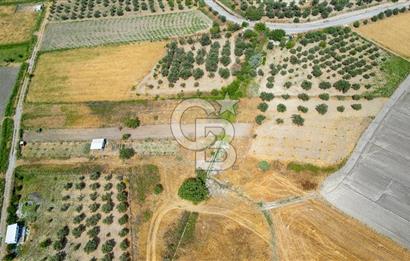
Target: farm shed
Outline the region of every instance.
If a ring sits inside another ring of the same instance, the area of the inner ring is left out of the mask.
[[[18,243],[21,236],[21,232],[22,232],[24,228],[19,226],[16,222],[15,224],[8,225],[7,228],[5,240],[6,245],[7,244],[16,244]]]
[[[98,139],[93,139],[91,143],[90,149],[93,150],[103,150],[106,144],[106,139],[102,138]]]

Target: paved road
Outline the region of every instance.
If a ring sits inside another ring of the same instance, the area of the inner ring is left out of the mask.
[[[3,201],[0,224],[0,236],[5,235],[6,227],[7,208],[8,208],[10,201],[10,197],[12,192],[14,176],[14,170],[16,165],[17,153],[16,149],[18,145],[19,139],[19,135],[21,120],[23,109],[24,98],[27,91],[30,80],[29,76],[33,71],[35,63],[42,41],[46,23],[49,12],[47,7],[46,13],[39,30],[37,34],[38,40],[35,45],[31,56],[29,61],[28,72],[24,80],[18,97],[18,101],[14,118],[14,127],[12,143],[11,149],[9,157],[9,163],[8,168],[6,172],[5,179],[5,183]],[[1,241],[1,246],[0,259],[2,260],[5,253],[5,248],[6,244],[3,243],[3,237]]]
[[[340,26],[350,24],[357,20],[368,19],[375,15],[388,9],[400,8],[409,6],[410,2],[409,0],[399,2],[395,3],[388,3],[364,9],[358,10],[335,16],[326,19],[303,23],[264,23],[271,29],[281,29],[285,30],[289,34],[306,32],[308,31],[320,29],[333,26]],[[248,22],[252,26],[256,22],[252,22],[230,12],[228,8],[222,7],[222,5],[215,0],[205,0],[205,3],[220,14],[225,16],[227,20],[235,23],[242,24],[242,22]]]
[[[129,129],[125,128],[121,130],[118,128],[100,128],[78,129],[52,129],[44,130],[40,133],[33,131],[26,131],[24,135],[24,140],[28,142],[60,141],[81,141],[86,140],[88,141],[94,138],[106,138],[110,140],[117,140],[121,139],[123,134],[131,134],[131,139],[140,139],[153,138],[157,139],[174,137],[171,130],[170,125],[145,125],[147,126],[142,126],[136,129]],[[234,123],[235,137],[250,137],[252,133],[252,124],[244,123]],[[195,125],[191,124],[181,126],[185,135],[190,137],[194,137],[195,129]]]
[[[386,235],[410,249],[410,125],[410,76],[408,76],[365,132],[359,141],[350,159],[342,169],[325,180],[320,193],[331,203],[346,213],[356,218],[381,233]]]

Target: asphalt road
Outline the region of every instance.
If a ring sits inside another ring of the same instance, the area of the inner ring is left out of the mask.
[[[352,216],[376,230],[410,249],[410,125],[410,75],[406,80],[402,83],[382,110],[361,137],[350,159],[343,168],[326,179],[321,189],[321,194],[332,204],[347,214]]]
[[[368,19],[375,15],[388,9],[400,8],[409,6],[410,1],[406,0],[395,3],[388,3],[364,9],[354,11],[335,16],[330,17],[326,19],[303,23],[265,23],[268,28],[273,29],[281,29],[285,30],[289,34],[299,33],[335,26],[340,26],[350,24],[358,20]],[[221,6],[217,1],[213,0],[204,0],[206,4],[216,11],[221,15],[225,16],[227,20],[238,24],[242,24],[242,22],[248,22],[252,27],[255,23],[238,16],[229,11],[229,9]]]

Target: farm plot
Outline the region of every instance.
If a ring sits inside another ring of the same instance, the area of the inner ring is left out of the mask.
[[[239,67],[235,58],[240,59],[241,54],[235,55],[233,49],[235,48],[234,37],[215,39],[211,39],[207,33],[199,37],[190,37],[186,39],[180,39],[178,44],[177,40],[168,44],[167,53],[156,66],[149,76],[144,79],[136,89],[137,94],[142,94],[154,96],[159,95],[192,93],[200,91],[210,92],[213,90],[225,85],[233,80],[232,71],[234,66]]]
[[[277,22],[302,22],[326,18],[330,16],[378,4],[381,2],[388,2],[381,0],[375,1],[371,0],[367,1],[350,0],[342,1],[325,1],[319,0],[293,1],[289,0],[279,1],[264,1],[242,0],[223,0],[222,2],[229,8],[239,13],[250,20],[267,20]]]
[[[131,91],[132,87],[146,75],[163,54],[164,50],[164,42],[154,42],[152,43],[141,43],[118,46],[114,46],[87,48],[57,52],[45,53],[40,56],[29,91],[27,99],[28,102],[49,102],[53,103],[64,102],[104,101],[121,100],[128,100],[133,98]]]
[[[18,221],[25,223],[29,230],[26,241],[18,252],[19,260],[41,260],[45,258],[75,260],[88,260],[92,258],[119,259],[130,260],[130,254],[128,250],[130,243],[128,220],[128,186],[125,182],[127,178],[116,173],[102,173],[101,168],[94,166],[79,166],[75,168],[45,167],[31,167],[21,168],[16,172],[15,190],[12,202],[12,206],[9,210],[8,224]]]
[[[26,11],[16,12],[16,5],[8,5],[6,6],[0,6],[0,44],[7,44],[27,41],[31,38],[32,29],[34,26],[36,18],[36,13],[32,11]]]
[[[0,67],[0,122],[3,117],[4,111],[10,97],[11,92],[12,94],[12,89],[16,80],[19,71],[19,67]]]
[[[175,0],[177,1],[169,0],[122,0],[118,1],[108,0],[59,0],[54,1],[50,9],[50,20],[78,20],[90,18],[117,17],[126,16],[132,14],[151,14],[169,12],[174,12],[191,9],[193,6],[198,4],[198,0]]]
[[[374,260],[378,259],[383,260],[406,260],[410,258],[410,252],[386,237],[380,235],[356,220],[339,212],[324,202],[319,200],[314,200],[299,204],[272,210],[273,221],[274,223],[277,247],[277,251],[280,260],[320,260],[324,259],[331,260]]]
[[[376,42],[398,54],[408,58],[410,58],[410,49],[409,45],[410,39],[410,29],[408,25],[410,20],[410,13],[409,12],[402,14],[386,19],[360,26],[360,27],[354,30],[366,38],[367,38]]]
[[[284,50],[280,50],[271,43],[268,45],[268,49],[274,49],[267,55],[267,63],[260,74],[265,75],[261,81],[261,103],[257,106],[261,113],[255,119],[258,124],[262,124],[265,118],[264,112],[269,108],[268,102],[277,99],[286,100],[294,96],[299,102],[298,111],[293,118],[294,124],[300,126],[304,124],[303,113],[317,112],[322,115],[336,108],[330,108],[328,102],[332,97],[340,99],[347,98],[356,101],[350,106],[355,110],[361,110],[363,100],[370,100],[379,96],[389,96],[406,76],[410,67],[408,62],[399,58],[390,55],[371,43],[361,38],[349,28],[330,28],[323,31],[308,33],[297,40],[288,41]],[[312,110],[308,111],[303,104],[312,97],[319,97],[320,101]],[[276,110],[280,113],[286,111],[286,105],[278,104]],[[337,106],[337,110],[342,114],[345,108]],[[399,66],[403,69],[395,70]]]
[[[212,21],[198,10],[192,11],[135,17],[130,17],[94,20],[68,22],[62,23],[50,23],[47,25],[44,39],[42,46],[42,50],[50,50],[93,46],[105,44],[125,42],[140,41],[159,40],[178,36],[194,34],[210,27]]]

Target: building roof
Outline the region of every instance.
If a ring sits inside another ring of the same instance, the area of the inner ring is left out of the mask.
[[[17,243],[18,235],[18,224],[16,223],[14,224],[8,225],[7,228],[5,240],[5,243],[10,244],[15,244]]]
[[[106,140],[104,138],[101,138],[97,139],[93,139],[91,143],[90,149],[93,150],[99,150],[104,149],[105,143]]]

